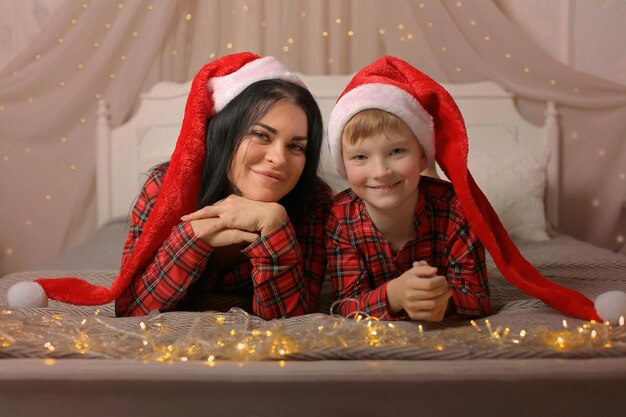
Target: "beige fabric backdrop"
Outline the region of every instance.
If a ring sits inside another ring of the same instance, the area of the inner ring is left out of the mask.
[[[66,0],[31,44],[0,72],[0,275],[33,266],[86,239],[94,230],[94,139],[96,101],[105,97],[113,109],[112,123],[117,126],[130,116],[139,93],[159,80],[186,81],[206,62],[221,55],[246,50],[278,57],[294,70],[312,74],[340,74],[353,72],[380,56],[390,54],[401,56],[441,82],[464,82],[493,79],[521,96],[520,107],[532,122],[541,123],[543,110],[538,102],[548,99],[556,101],[562,114],[564,168],[561,230],[583,239],[614,249],[623,244],[626,225],[622,204],[626,196],[626,87],[575,71],[551,58],[523,33],[490,1],[268,0],[263,1],[195,0],[144,0],[106,1]]]

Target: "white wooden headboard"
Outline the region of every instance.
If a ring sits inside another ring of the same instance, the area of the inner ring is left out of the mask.
[[[141,96],[141,102],[135,115],[124,124],[112,129],[109,124],[109,114],[106,102],[100,101],[98,110],[96,182],[97,196],[98,228],[114,218],[127,217],[133,202],[144,181],[148,169],[160,162],[169,160],[179,133],[190,83],[180,84],[164,82],[156,84],[148,93]],[[472,140],[487,137],[506,142],[514,153],[517,146],[531,152],[548,154],[545,203],[547,220],[554,228],[558,227],[559,177],[559,131],[555,106],[551,103],[547,103],[545,123],[542,127],[535,126],[521,117],[514,104],[513,96],[493,82],[488,81],[471,84],[449,84],[443,85],[455,99],[464,116],[470,139],[470,156],[472,152]],[[312,92],[320,106],[325,122],[339,94],[350,80],[352,76],[300,76]],[[324,145],[322,159],[322,175],[336,191],[346,187],[344,180],[337,175],[330,161],[328,149]]]

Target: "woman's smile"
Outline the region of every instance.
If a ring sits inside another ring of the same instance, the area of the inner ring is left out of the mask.
[[[286,180],[286,175],[282,173],[273,171],[264,171],[252,169],[252,171],[256,174],[262,179],[271,183],[279,183]]]

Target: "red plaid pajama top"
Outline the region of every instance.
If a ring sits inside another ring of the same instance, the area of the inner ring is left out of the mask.
[[[387,303],[387,283],[411,268],[414,261],[424,260],[438,269],[438,274],[446,277],[451,290],[454,308],[450,317],[455,318],[484,316],[491,312],[491,306],[486,272],[484,247],[471,230],[450,183],[422,175],[419,185],[419,195],[413,224],[415,229],[414,237],[394,256],[387,241],[371,221],[364,202],[349,189],[334,196],[328,220],[326,242],[327,246],[328,276],[331,281],[335,298],[339,301],[336,309],[343,317],[359,310],[376,317],[389,320],[407,318],[404,312],[391,317]]]
[[[142,273],[135,276],[129,286],[116,301],[116,315],[121,316],[144,315],[154,310],[165,311],[175,310],[191,285],[200,280],[198,288],[205,290],[250,297],[254,314],[266,319],[288,317],[315,312],[321,285],[326,269],[326,251],[324,245],[324,232],[331,192],[328,186],[315,194],[315,199],[307,210],[301,225],[296,231],[289,220],[256,241],[242,249],[243,257],[233,268],[220,274],[206,267],[214,249],[196,237],[189,222],[183,222],[173,228],[170,235],[160,248],[153,260]],[[131,224],[122,256],[122,266],[126,263],[136,244],[159,193],[166,170],[165,165],[160,165],[150,172],[131,214]]]

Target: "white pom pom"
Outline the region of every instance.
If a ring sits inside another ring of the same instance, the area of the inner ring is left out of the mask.
[[[608,321],[612,324],[617,324],[621,316],[622,317],[626,317],[626,293],[619,291],[609,291],[598,296],[595,301],[595,309],[598,314],[604,321]]]
[[[42,286],[36,282],[24,281],[15,284],[10,287],[7,292],[7,297],[8,305],[12,307],[26,307],[35,308],[48,306],[48,298]]]

